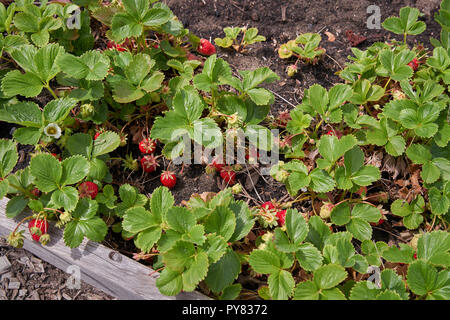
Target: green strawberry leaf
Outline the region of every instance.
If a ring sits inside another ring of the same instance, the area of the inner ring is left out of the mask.
[[[410,264],[407,274],[407,282],[408,286],[412,292],[419,296],[425,296],[427,300],[448,300],[450,297],[449,293],[450,287],[449,274],[449,270],[443,270],[439,272],[429,263],[423,260],[417,260]]]
[[[302,268],[307,271],[313,271],[319,268],[322,264],[323,258],[320,252],[316,247],[309,243],[304,243],[298,247],[298,249],[295,253],[297,260]]]
[[[347,278],[347,273],[344,268],[338,265],[334,264],[329,264],[323,266],[319,268],[314,271],[314,282],[317,287],[323,290],[326,289],[330,289],[336,286]]]
[[[29,200],[30,199],[27,199],[23,196],[16,196],[11,198],[8,202],[6,206],[5,213],[7,218],[13,219],[14,218],[18,215],[23,212],[23,210],[27,207]]]
[[[222,236],[227,242],[234,233],[236,225],[236,218],[232,210],[231,210],[225,206],[217,206],[211,213],[207,218],[204,224],[205,226],[205,231],[209,233],[215,233]]]
[[[104,221],[96,215],[98,205],[96,201],[88,198],[83,198],[78,201],[78,203],[72,214],[73,220],[66,224],[64,231],[64,243],[71,248],[74,248],[79,246],[85,237],[93,241],[99,242],[103,240],[107,233],[108,228]]]
[[[52,193],[51,200],[54,205],[58,208],[63,208],[67,211],[71,211],[75,209],[78,202],[79,197],[77,189],[73,187],[69,186],[65,186],[60,189],[56,190]]]
[[[18,155],[16,143],[14,141],[6,139],[0,139],[0,178],[4,178],[12,171],[16,164],[18,160]]]
[[[59,56],[57,62],[60,69],[65,73],[71,77],[76,79],[97,80],[103,80],[106,76],[108,72],[109,66],[109,58],[100,52],[92,50],[93,51],[88,51],[79,57],[67,53]]]
[[[268,281],[270,296],[275,300],[286,300],[291,297],[293,290],[295,286],[295,281],[291,273],[285,270],[280,269],[273,273],[268,277]]]
[[[402,7],[400,11],[399,17],[390,17],[385,20],[382,24],[383,28],[396,34],[415,35],[422,33],[426,28],[426,24],[422,21],[417,21],[419,16],[422,15],[418,9],[409,7]]]
[[[418,241],[417,246],[417,258],[422,259],[434,265],[439,266],[448,267],[450,264],[450,238],[447,232],[441,231],[433,231],[431,232],[422,234]]]
[[[44,192],[49,192],[55,190],[60,184],[61,179],[62,175],[62,167],[60,163],[56,158],[49,154],[39,154],[32,158],[30,163],[31,173],[35,178],[35,183],[38,189]]]
[[[101,133],[95,140],[93,145],[92,156],[94,158],[111,152],[115,150],[120,144],[120,138],[118,134],[114,132],[110,131],[108,131]]]
[[[160,275],[160,277],[156,280],[156,284],[160,292],[165,295],[170,296],[174,296],[181,292],[183,285],[182,275],[178,272],[172,270],[168,268],[164,268]]]
[[[61,164],[62,164],[62,168],[61,185],[69,185],[74,184],[84,179],[89,172],[89,164],[88,160],[84,157],[80,155],[75,155],[77,156],[72,156],[63,160]]]
[[[227,249],[226,253],[216,262],[210,265],[205,281],[209,288],[215,293],[222,292],[236,280],[241,270],[241,264],[238,256],[232,249]]]
[[[254,250],[250,253],[248,261],[250,265],[255,272],[265,274],[270,274],[278,272],[281,268],[281,262],[279,257],[275,254],[269,251],[263,250]]]
[[[319,294],[320,290],[313,281],[306,281],[302,282],[299,282],[294,291],[293,299],[296,300],[319,300]]]

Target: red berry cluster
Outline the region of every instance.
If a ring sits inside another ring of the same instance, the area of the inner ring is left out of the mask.
[[[140,152],[145,155],[141,158],[141,165],[144,171],[145,172],[149,173],[154,172],[159,164],[158,165],[157,159],[153,154],[156,148],[156,141],[153,140],[148,138],[144,138],[146,139],[141,140],[139,144],[139,148]]]
[[[215,171],[219,172],[221,177],[227,184],[228,185],[234,185],[236,182],[236,173],[234,169],[230,166],[228,166],[224,164],[220,161],[218,157],[214,157],[206,169],[207,173],[211,173]]]
[[[275,214],[278,219],[278,223],[280,227],[284,225],[285,223],[285,221],[286,209],[283,209],[279,208],[279,206],[270,201],[267,201],[261,205],[262,210],[273,212],[276,212],[276,214]]]
[[[140,152],[145,155],[141,159],[141,165],[144,171],[148,173],[154,172],[159,165],[156,158],[153,154],[156,149],[156,141],[149,138],[144,138],[146,139],[141,140],[139,144],[139,148]],[[176,183],[176,176],[174,172],[166,170],[167,171],[163,171],[160,177],[160,180],[163,185],[169,188],[173,188]]]
[[[115,49],[120,52],[126,51],[126,48],[125,48],[120,45],[119,45],[112,41],[109,41],[107,44],[107,48],[110,49]]]

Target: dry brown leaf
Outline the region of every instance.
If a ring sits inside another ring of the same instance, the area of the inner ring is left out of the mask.
[[[328,39],[328,41],[333,42],[336,40],[336,37],[331,33],[327,31],[324,33],[327,35]]]
[[[372,153],[370,157],[368,157],[367,163],[368,165],[372,165],[377,167],[380,168],[382,163],[383,157],[383,152],[381,151],[377,151],[373,153]]]
[[[407,200],[408,197],[410,193],[409,189],[405,187],[404,187],[399,190],[398,191],[398,198],[402,199]]]
[[[259,173],[255,170],[249,175],[247,175],[245,185],[245,189],[249,190],[253,190],[256,185],[258,182],[260,177]]]
[[[395,179],[400,176],[401,177],[405,177],[407,165],[405,161],[401,156],[397,159],[389,155],[386,155],[384,163],[382,170],[387,172],[392,175],[392,179]]]
[[[419,181],[420,175],[420,170],[417,170],[412,174],[410,179],[414,194],[416,195],[421,194],[423,194],[423,189]]]

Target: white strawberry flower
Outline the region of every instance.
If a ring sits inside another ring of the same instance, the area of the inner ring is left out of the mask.
[[[44,128],[44,132],[47,136],[52,137],[56,139],[60,138],[61,134],[61,128],[55,123],[50,123]]]

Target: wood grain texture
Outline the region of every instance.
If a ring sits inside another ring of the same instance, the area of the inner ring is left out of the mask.
[[[205,300],[210,298],[198,292],[182,293],[174,297],[163,296],[157,288],[155,283],[160,274],[149,268],[127,257],[112,249],[106,247],[101,244],[85,239],[78,248],[71,249],[64,244],[62,230],[50,225],[49,232],[51,239],[50,243],[45,246],[31,239],[27,226],[19,226],[19,230],[26,230],[23,248],[47,262],[66,272],[69,266],[79,266],[81,273],[81,279],[87,283],[119,299],[128,300]],[[23,216],[12,219],[6,218],[5,209],[8,202],[8,198],[2,198],[0,202],[0,236],[6,238],[14,229]]]

